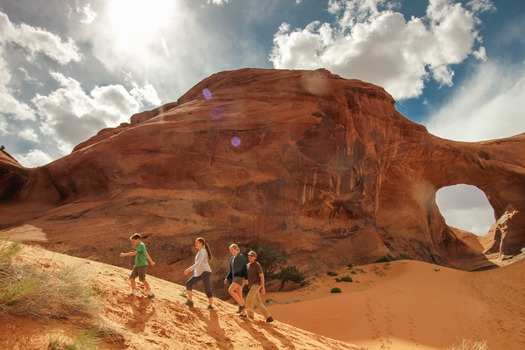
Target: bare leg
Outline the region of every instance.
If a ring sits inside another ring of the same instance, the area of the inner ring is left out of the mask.
[[[136,291],[136,284],[135,279],[131,278],[129,279],[132,291]]]
[[[144,281],[142,281],[143,284],[146,289],[146,290],[149,294],[151,292],[151,288],[149,284],[145,279]]]
[[[240,298],[239,295],[236,290],[241,288],[238,284],[234,283],[232,283],[228,289],[229,294],[231,295],[238,304],[240,306],[244,305],[242,298],[242,293],[241,296]]]
[[[238,295],[240,300],[241,300],[241,304],[239,305],[245,305],[243,298],[243,297],[242,293],[243,289],[240,285],[239,287],[236,291]],[[246,312],[245,307],[241,312],[242,314],[246,314]]]
[[[193,293],[192,290],[186,290],[187,294],[187,300],[192,301],[192,297]]]

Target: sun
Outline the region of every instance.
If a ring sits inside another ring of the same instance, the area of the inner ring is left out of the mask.
[[[111,27],[113,39],[119,41],[124,44],[132,44],[139,45],[160,35],[162,31],[169,23],[170,18],[174,15],[173,0],[108,0],[108,12],[111,23]]]

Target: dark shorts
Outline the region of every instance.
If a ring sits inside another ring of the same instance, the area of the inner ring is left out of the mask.
[[[134,279],[138,276],[140,281],[144,281],[146,277],[146,270],[147,266],[135,266],[132,271],[130,277],[130,279]]]
[[[244,287],[244,279],[245,281],[244,277],[238,276],[237,276],[233,278],[232,284],[234,283],[240,285],[238,286]]]

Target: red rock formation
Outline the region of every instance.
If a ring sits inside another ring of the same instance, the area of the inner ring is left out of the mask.
[[[293,262],[314,270],[351,262],[370,262],[388,253],[406,253],[415,258],[467,269],[479,268],[488,265],[482,251],[514,256],[525,244],[524,216],[525,194],[525,134],[505,139],[473,143],[452,142],[430,135],[424,126],[412,122],[396,111],[393,98],[381,88],[361,81],[343,79],[324,70],[302,71],[244,69],[215,74],[199,83],[167,108],[135,115],[131,123],[105,130],[79,146],[69,155],[40,168],[26,169],[0,158],[1,227],[7,227],[27,223],[43,228],[52,244],[64,243],[72,253],[95,256],[107,262],[118,264],[115,251],[127,246],[129,234],[136,231],[146,233],[147,243],[164,264],[159,264],[160,274],[171,279],[180,279],[168,265],[191,259],[191,243],[196,236],[206,236],[219,257],[227,254],[227,245],[232,242],[246,244],[256,241],[274,242],[285,249]],[[481,244],[473,235],[447,227],[435,203],[435,193],[439,188],[462,183],[476,186],[486,193],[497,219],[504,218],[505,225],[495,226]]]

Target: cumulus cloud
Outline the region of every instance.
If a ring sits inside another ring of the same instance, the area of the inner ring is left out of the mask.
[[[525,111],[524,107],[525,95],[525,64],[518,66],[498,64],[494,62],[487,62],[480,65],[447,104],[431,115],[426,123],[427,129],[433,134],[440,137],[460,141],[479,141],[506,137],[525,132]]]
[[[26,140],[35,142],[38,141],[38,136],[34,130],[30,128],[27,128],[19,132],[18,136]]]
[[[17,99],[13,90],[9,86],[11,79],[11,74],[4,58],[7,45],[17,45],[25,50],[26,56],[29,60],[33,60],[38,53],[42,53],[60,64],[64,64],[74,61],[79,61],[81,57],[74,42],[69,38],[67,42],[63,42],[58,36],[41,29],[24,24],[16,24],[12,23],[6,14],[0,11],[0,109],[0,115],[13,117],[18,120],[35,120],[36,117],[31,107]]]
[[[449,0],[430,0],[425,17],[421,18],[413,17],[407,21],[401,13],[394,11],[399,3],[383,0],[329,0],[328,11],[336,16],[336,24],[312,22],[303,29],[293,29],[284,22],[275,35],[270,58],[275,68],[310,69],[324,67],[335,73],[347,78],[357,78],[382,86],[398,100],[417,97],[421,95],[426,82],[431,79],[444,86],[452,86],[454,73],[452,65],[460,63],[470,55],[484,60],[484,51],[476,27],[479,22],[477,16],[479,12],[491,9],[491,1],[472,1],[471,10]]]
[[[131,114],[138,112],[144,100],[144,96],[135,97],[138,91],[147,92],[156,97],[156,91],[150,86],[140,87],[135,83],[133,93],[128,92],[124,86],[120,85],[95,86],[89,94],[84,91],[80,83],[71,77],[67,77],[57,72],[50,72],[61,87],[46,96],[37,94],[32,100],[42,121],[41,131],[48,136],[52,136],[59,145],[62,152],[67,153],[77,144],[85,140],[104,128],[115,126],[124,121],[128,121]]]
[[[65,42],[58,36],[43,29],[31,26],[24,23],[20,24],[13,24],[5,13],[0,12],[0,45],[4,45],[8,43],[16,44],[25,49],[29,58],[33,59],[36,54],[41,53],[47,56],[61,64],[66,64],[72,61],[80,61],[81,56],[75,42],[70,38]]]
[[[50,163],[53,159],[47,154],[41,150],[35,149],[29,151],[29,152],[25,154],[15,154],[14,157],[22,166],[30,168],[40,166]]]

